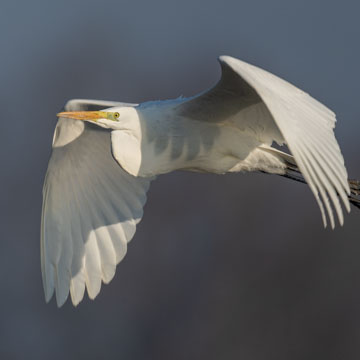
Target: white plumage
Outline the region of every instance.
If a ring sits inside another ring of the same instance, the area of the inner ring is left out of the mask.
[[[100,291],[101,281],[108,283],[114,275],[116,266],[126,254],[127,244],[134,235],[136,226],[142,216],[147,191],[151,178],[135,178],[124,171],[112,158],[110,144],[110,133],[92,124],[76,120],[60,118],[55,130],[52,155],[49,164],[43,191],[43,197],[41,255],[43,280],[46,300],[50,300],[55,289],[58,306],[64,303],[70,290],[72,300],[75,306],[83,299],[85,284],[90,298],[94,298]],[[69,102],[66,109],[71,109],[74,103]]]
[[[221,56],[222,77],[215,87],[197,96],[137,105],[103,101],[73,100],[68,102],[56,126],[53,143],[53,149],[44,184],[41,235],[41,255],[43,279],[46,301],[50,300],[55,290],[59,307],[65,302],[70,291],[73,304],[77,305],[82,300],[86,286],[90,299],[99,293],[102,281],[108,283],[114,275],[116,266],[125,255],[127,246],[142,215],[148,187],[154,176],[179,169],[200,172],[222,173],[244,171],[260,171],[287,176],[291,171],[300,172],[312,191],[319,205],[325,227],[327,214],[333,228],[335,224],[333,207],[341,225],[343,221],[342,202],[346,210],[350,212],[349,197],[350,191],[344,161],[334,135],[335,114],[322,104],[289,83],[263,70],[234,58]],[[99,110],[121,117],[92,119],[83,110]],[[270,147],[274,141],[288,146],[293,156]]]

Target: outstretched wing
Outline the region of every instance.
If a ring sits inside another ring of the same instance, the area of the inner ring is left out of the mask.
[[[104,109],[107,108],[119,106],[126,106],[130,107],[132,106],[136,106],[139,104],[131,103],[127,103],[111,101],[103,100],[80,99],[72,99],[67,102],[64,108],[64,111],[99,111]]]
[[[62,305],[66,300],[70,291],[73,304],[76,305],[82,300],[86,286],[90,298],[95,298],[99,292],[103,280],[106,284],[113,278],[116,266],[123,258],[127,249],[127,244],[135,233],[136,225],[141,219],[150,179],[133,177],[123,170],[112,157],[111,151],[110,132],[87,122],[60,118],[55,129],[52,154],[49,163],[44,185],[41,232],[41,254],[42,274],[46,300],[50,301],[55,289],[58,307]],[[71,100],[66,106],[65,111],[93,110],[111,106],[118,106],[120,103],[79,100]]]
[[[340,197],[346,209],[350,212],[350,206],[347,196],[349,189],[344,161],[333,131],[335,124],[335,114],[325,106],[304,92],[289,83],[266,71],[229,56],[221,56],[219,60],[222,68],[222,77],[215,87],[199,95],[180,105],[178,109],[179,114],[199,120],[210,121],[222,121],[229,117],[233,118],[245,108],[252,106],[266,107],[268,111],[257,111],[258,118],[246,119],[247,123],[237,124],[243,127],[251,127],[261,134],[265,142],[272,141],[280,142],[285,141],[294,157],[299,168],[310,187],[319,205],[326,227],[326,218],[324,208],[324,204],[332,226],[334,227],[333,205],[338,216],[340,224],[343,224],[343,214],[339,198]]]

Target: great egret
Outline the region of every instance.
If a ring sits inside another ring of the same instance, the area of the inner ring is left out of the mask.
[[[53,140],[53,148],[44,184],[41,233],[41,254],[42,272],[46,301],[50,301],[55,289],[58,307],[64,304],[70,291],[72,301],[75,306],[82,300],[86,286],[90,298],[94,299],[100,291],[101,282],[107,283],[113,278],[116,266],[125,255],[128,243],[134,235],[136,226],[142,216],[148,188],[155,176],[179,169],[191,171],[223,174],[228,172],[257,171],[285,176],[308,184],[320,208],[324,225],[327,225],[327,213],[332,229],[335,225],[333,207],[342,226],[343,220],[341,201],[346,210],[350,211],[350,201],[358,207],[359,182],[348,180],[343,158],[333,132],[335,124],[335,113],[291,84],[268,72],[229,56],[221,56],[219,60],[222,71],[221,79],[214,87],[198,95],[189,98],[133,104],[92,100],[70,100],[65,107],[65,112],[59,113]],[[287,145],[292,155],[280,151],[270,146],[274,143]]]

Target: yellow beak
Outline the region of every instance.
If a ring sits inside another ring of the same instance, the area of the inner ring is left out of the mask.
[[[57,114],[57,117],[60,117],[73,119],[87,121],[92,121],[96,122],[99,119],[106,119],[110,116],[108,112],[100,111],[81,111],[79,112],[61,112]]]

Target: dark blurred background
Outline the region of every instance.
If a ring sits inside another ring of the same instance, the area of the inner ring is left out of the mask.
[[[306,186],[285,179],[260,174],[206,175],[180,172],[160,177],[152,184],[142,222],[112,282],[104,287],[95,302],[86,299],[75,309],[69,301],[60,310],[54,302],[45,304],[41,282],[39,236],[42,184],[50,152],[56,113],[69,98],[89,98],[136,102],[192,95],[214,84],[221,74],[216,56],[228,54],[262,67],[292,82],[332,108],[338,115],[336,134],[345,158],[350,177],[360,177],[359,152],[360,111],[359,52],[359,3],[355,1],[303,0],[189,1],[2,1],[0,7],[0,150],[2,166],[1,176],[0,309],[0,359],[274,359],[360,359],[360,212],[355,209],[345,220],[345,226],[324,230],[315,200]]]

